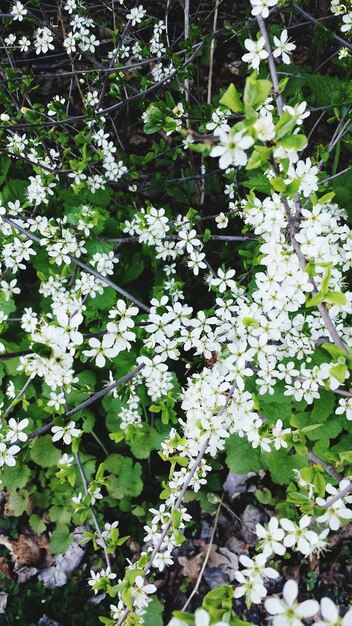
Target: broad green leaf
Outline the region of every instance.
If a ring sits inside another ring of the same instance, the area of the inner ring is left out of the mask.
[[[25,463],[18,461],[15,467],[4,466],[0,473],[0,478],[2,482],[2,488],[6,488],[7,491],[11,492],[16,489],[20,489],[24,487],[27,483],[29,479],[31,474],[31,470]]]
[[[29,523],[34,532],[39,534],[45,532],[46,528],[46,525],[43,520],[41,516],[37,514],[31,514],[29,518]]]
[[[346,295],[341,292],[335,291],[333,292],[329,292],[325,294],[324,300],[330,303],[339,305],[343,306],[347,304],[347,302]]]
[[[345,364],[339,364],[335,366],[330,368],[330,374],[335,378],[341,383],[345,382],[347,371],[347,365]]]
[[[320,346],[325,350],[336,360],[340,357],[344,357],[346,356],[345,351],[341,348],[332,343],[325,342]]]
[[[163,626],[163,620],[162,615],[164,610],[164,606],[158,599],[154,598],[148,604],[145,612],[143,616],[143,619],[145,626]]]
[[[226,459],[226,463],[231,472],[236,473],[245,474],[251,471],[257,472],[264,467],[262,461],[260,452],[258,449],[254,449],[246,437],[242,438],[234,434],[227,439],[225,447],[227,454]]]
[[[244,99],[245,111],[250,113],[252,110],[256,111],[265,101],[268,97],[273,84],[269,80],[265,80],[257,79],[255,71],[253,74],[246,79],[244,94]]]
[[[278,450],[272,450],[272,452],[264,455],[267,459],[267,463],[271,478],[274,482],[281,485],[284,484],[289,484],[294,478],[294,469],[300,469],[306,466],[308,462],[307,457],[296,454],[288,454],[287,449],[282,449]]]
[[[141,494],[143,487],[143,483],[141,479],[142,469],[140,463],[133,463],[133,461],[130,457],[126,457],[116,454],[112,454],[104,462],[104,467],[112,474],[109,478],[110,487],[109,490],[111,495],[115,498],[120,500],[126,496],[131,497],[136,497]]]
[[[286,149],[291,150],[301,151],[306,147],[307,143],[307,139],[305,135],[297,134],[298,135],[291,134],[281,138],[278,142],[278,144]]]
[[[274,190],[278,192],[285,192],[286,188],[286,185],[282,178],[278,177],[272,177],[274,178],[270,178],[270,183]]]
[[[29,453],[31,460],[41,467],[46,468],[51,467],[57,465],[58,460],[61,458],[62,454],[60,450],[53,445],[51,435],[43,435],[35,439],[30,449]]]
[[[72,516],[72,511],[62,506],[53,505],[55,506],[51,506],[48,513],[51,521],[56,523],[59,525],[67,525],[70,523]]]
[[[15,517],[20,517],[25,511],[26,513],[29,503],[29,495],[28,491],[22,489],[20,490],[11,492],[9,496],[8,503],[8,507]]]
[[[70,544],[73,540],[73,536],[70,532],[68,526],[63,524],[59,524],[53,532],[51,536],[50,542],[50,546],[52,553],[56,555],[59,554],[63,554],[67,549]]]
[[[232,82],[228,88],[223,95],[220,100],[220,104],[221,104],[229,108],[233,113],[242,112],[243,110],[243,105],[240,97],[234,84]]]

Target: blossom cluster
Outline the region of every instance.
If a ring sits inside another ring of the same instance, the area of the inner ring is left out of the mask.
[[[282,94],[273,91],[273,83],[259,79],[254,72],[246,83],[243,100],[237,93],[223,96],[204,122],[207,145],[195,143],[201,132],[190,132],[188,114],[181,102],[170,104],[172,130],[163,130],[168,141],[177,135],[185,152],[203,147],[201,176],[214,164],[222,171],[227,207],[212,218],[214,227],[226,232],[239,222],[255,250],[243,276],[235,262],[215,266],[207,244],[222,237],[203,230],[202,214],[190,209],[187,214],[135,198],[118,227],[126,237],[111,238],[116,229],[115,206],[104,209],[79,198],[80,189],[91,194],[125,184],[132,196],[137,189],[118,142],[113,139],[109,114],[116,106],[104,108],[106,84],[87,83],[81,95],[85,124],[68,150],[66,140],[49,142],[43,150],[43,138],[26,128],[15,129],[18,111],[3,112],[5,148],[11,159],[25,160],[33,169],[20,200],[1,197],[0,228],[3,243],[1,291],[1,327],[5,332],[15,323],[24,339],[16,370],[26,381],[20,389],[10,380],[6,390],[8,405],[2,413],[0,436],[0,465],[14,466],[22,444],[26,442],[29,419],[7,418],[32,384],[42,385],[41,407],[54,418],[47,426],[53,442],[77,455],[85,427],[70,417],[70,395],[83,388],[80,382],[81,365],[88,363],[99,374],[109,369],[109,383],[116,384],[114,371],[130,354],[141,368],[122,396],[116,420],[116,442],[148,423],[144,414],[161,412],[169,400],[177,407],[179,419],[171,424],[161,446],[161,458],[172,463],[170,476],[163,489],[163,504],[148,511],[140,559],[127,567],[126,577],[113,583],[118,576],[109,566],[91,573],[89,584],[96,593],[102,590],[117,599],[110,607],[112,623],[117,623],[132,606],[141,624],[156,585],[144,579],[155,569],[158,574],[174,562],[174,549],[184,540],[183,533],[191,517],[183,501],[186,487],[197,493],[207,482],[212,459],[224,451],[228,437],[237,436],[264,455],[286,450],[293,453],[297,442],[306,447],[305,430],[297,427],[289,414],[277,418],[262,409],[261,400],[282,389],[285,397],[309,407],[326,391],[347,394],[339,399],[336,415],[344,415],[347,432],[352,418],[352,398],[348,389],[350,370],[352,292],[346,289],[346,276],[352,264],[352,234],[342,209],[333,202],[333,194],[320,195],[321,162],[305,153],[307,139],[302,130],[309,113],[307,102],[281,102]],[[319,554],[327,547],[328,535],[352,517],[349,479],[342,479],[337,487],[329,483],[317,494],[316,486],[292,472],[292,479],[307,491],[312,510],[296,520],[273,516],[267,525],[257,525],[258,555],[240,555],[241,570],[236,573],[234,595],[259,604],[267,597],[266,582],[280,575],[271,562],[291,548],[305,557]],[[25,34],[4,39],[10,55],[34,50],[37,57],[60,49],[73,61],[96,55],[117,72],[112,96],[121,98],[124,73],[119,64],[141,67],[147,52],[138,28],[149,27],[147,9],[142,5],[121,9],[128,34],[106,44],[98,38],[98,26],[77,0],[67,0],[63,7],[65,31],[60,42],[49,25],[40,25],[30,34],[31,20]],[[297,602],[298,589],[294,581],[286,582],[282,599],[266,598],[265,607],[274,626],[300,626],[305,618],[317,618],[316,625],[347,623],[330,600]],[[160,279],[146,306],[118,285],[126,269],[119,243],[141,244]],[[269,41],[261,29],[258,37],[244,40],[243,62],[256,72],[264,61],[289,65],[295,46],[285,29]],[[168,38],[166,21],[153,20],[148,45],[155,62],[144,84],[163,82],[175,71],[173,61],[164,61]],[[105,478],[97,473],[71,500],[73,510],[85,519],[104,499]],[[33,302],[12,319],[8,311],[21,291],[21,272],[33,265],[37,273],[43,310]],[[73,117],[70,100],[56,94],[42,109],[23,108],[20,115],[40,115],[52,129]],[[244,170],[258,169],[266,193],[254,189],[244,198],[237,198],[237,177]],[[108,555],[118,546],[117,520],[92,536]],[[185,285],[184,275],[203,278],[207,308],[196,307]],[[277,0],[252,0],[250,10],[260,25],[276,8]],[[62,171],[76,200],[62,216],[60,189]],[[58,463],[57,477],[71,484],[73,457],[65,453]],[[29,5],[16,0],[10,9],[11,20],[20,24],[30,18]],[[106,306],[106,319],[98,320],[91,303],[110,299],[108,288],[113,290],[113,303]],[[348,32],[352,15],[337,2],[332,2],[332,11],[343,16],[342,32]],[[173,370],[187,361],[182,390]],[[196,626],[208,626],[205,611],[195,615]],[[141,117],[147,125],[153,119],[150,106]],[[0,352],[10,352],[11,342],[4,338]],[[46,210],[56,204],[60,209],[47,218]],[[318,347],[325,351],[317,362],[314,358]],[[112,391],[114,399],[121,397],[116,386]],[[239,110],[241,120],[233,121]]]

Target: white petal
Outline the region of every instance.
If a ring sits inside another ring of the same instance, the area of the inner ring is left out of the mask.
[[[321,613],[322,617],[327,619],[332,622],[336,622],[338,621],[339,613],[337,608],[335,604],[330,598],[326,597],[325,597],[321,599]]]
[[[350,609],[346,614],[343,619],[342,622],[342,626],[350,626],[350,625],[352,622],[352,609]]]
[[[275,598],[270,598],[265,601],[265,608],[267,612],[271,615],[281,614],[285,611],[285,607],[283,603],[279,600]]]
[[[304,618],[311,617],[316,614],[319,610],[319,605],[317,601],[313,600],[308,600],[301,603],[297,609],[297,615]]]
[[[298,593],[298,586],[297,582],[292,579],[291,579],[286,582],[284,587],[283,590],[283,596],[288,605],[292,606],[297,597]]]
[[[206,610],[200,608],[196,610],[195,615],[195,626],[209,626],[210,621],[210,617]]]

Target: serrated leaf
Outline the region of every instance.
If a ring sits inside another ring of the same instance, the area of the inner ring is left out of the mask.
[[[24,487],[27,483],[31,474],[31,470],[26,464],[18,462],[15,467],[4,466],[0,473],[0,478],[2,482],[3,486],[7,491],[11,492],[16,489],[20,489]]]
[[[29,453],[31,460],[41,467],[44,468],[55,466],[62,455],[60,450],[53,445],[51,435],[43,435],[35,439],[30,449]]]
[[[276,484],[289,484],[294,478],[294,469],[300,469],[308,465],[308,461],[307,457],[296,454],[289,454],[286,449],[281,449],[279,450],[272,450],[271,454],[264,453],[267,458],[268,468],[270,472],[271,478]]]
[[[51,521],[56,523],[59,525],[67,525],[70,523],[72,516],[72,512],[64,507],[55,505],[51,506],[48,512]]]
[[[63,554],[67,549],[70,544],[73,540],[73,536],[70,532],[68,526],[61,524],[56,527],[51,536],[50,542],[50,546],[52,553],[56,555],[59,554]]]
[[[236,473],[245,474],[251,471],[257,472],[264,467],[262,461],[260,452],[258,449],[254,449],[248,439],[244,437],[242,438],[235,434],[227,439],[225,448],[227,453],[226,460],[227,466],[231,472]]]
[[[146,611],[143,616],[143,619],[145,626],[163,626],[163,620],[162,615],[164,610],[164,606],[158,599],[154,598],[148,604]]]
[[[45,532],[46,528],[46,525],[43,520],[42,517],[37,514],[31,514],[29,518],[29,523],[34,532],[39,534]]]
[[[120,500],[125,497],[137,497],[142,491],[143,487],[143,483],[141,479],[142,469],[140,463],[134,463],[131,458],[116,454],[112,454],[104,462],[104,467],[112,474],[109,478],[110,488],[110,494],[115,498]]]

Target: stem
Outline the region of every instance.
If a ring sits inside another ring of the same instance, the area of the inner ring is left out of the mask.
[[[258,24],[265,42],[265,46],[268,53],[268,63],[271,77],[273,84],[274,92],[274,96],[276,100],[277,104],[278,111],[281,118],[283,111],[283,103],[282,96],[279,90],[279,82],[275,62],[270,43],[266,27],[263,18],[260,16],[257,17]]]
[[[83,409],[95,402],[109,393],[119,385],[123,384],[128,381],[136,375],[145,365],[143,362],[132,371],[110,385],[97,392],[85,401],[76,407],[66,412],[65,415],[66,417],[70,417],[78,412]],[[27,438],[31,439],[46,433],[51,430],[51,429],[55,422],[51,422],[28,434]],[[11,445],[20,445],[24,442],[17,440]]]
[[[193,465],[185,481],[173,508],[173,510],[177,510],[180,506],[182,502],[187,489],[189,486],[204,456],[211,437],[207,437],[203,444]],[[169,530],[172,524],[171,516],[169,520],[165,525],[158,541],[152,551],[148,562],[144,569],[144,573],[143,577],[145,578],[149,571],[157,554],[158,553]],[[224,413],[237,386],[236,382],[234,382],[227,395],[225,404],[221,408],[217,415],[220,416]],[[115,626],[122,626],[130,611],[127,607],[123,614]]]
[[[107,546],[104,538],[101,531],[97,518],[95,510],[92,504],[89,507],[89,508],[94,524],[97,533],[104,551],[105,559],[107,567],[111,569],[111,564],[109,555],[107,551]],[[81,461],[78,452],[75,455],[76,462],[78,467],[82,482],[85,495],[89,495],[88,485],[87,481]]]
[[[108,278],[104,276],[88,265],[87,265],[72,255],[68,254],[69,259],[76,265],[85,271],[89,273],[112,288],[124,297],[132,302],[145,311],[149,313],[150,309],[136,298]],[[15,222],[11,219],[3,216],[3,221],[8,224],[14,229],[19,231],[29,239],[41,245],[41,239]]]
[[[18,394],[7,408],[4,413],[2,417],[3,419],[7,417],[11,410],[15,405],[18,401],[24,394],[32,380],[33,376],[33,375],[28,378],[28,379],[21,390],[20,390]]]
[[[272,52],[266,27],[263,19],[259,15],[257,19],[261,31],[265,41],[271,78],[272,80],[275,92],[274,95],[279,113],[281,118],[283,111],[282,95],[278,92],[278,85],[279,85],[275,62]],[[306,261],[299,244],[295,237],[297,230],[295,225],[293,224],[291,210],[287,198],[281,196],[285,211],[288,224],[288,231],[290,236],[292,247],[298,258],[301,269],[305,271]],[[330,336],[334,343],[343,350],[348,355],[349,351],[341,339],[335,326],[330,316],[326,305],[322,303],[317,306]],[[319,293],[313,278],[309,279],[313,287],[313,293]],[[280,173],[275,162],[273,168],[276,175],[279,176]],[[329,145],[331,150],[338,140],[339,135],[333,145]]]

